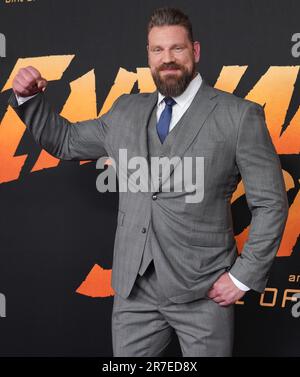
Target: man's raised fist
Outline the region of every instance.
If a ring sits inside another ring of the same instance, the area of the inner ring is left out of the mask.
[[[46,89],[47,84],[47,80],[41,77],[40,72],[32,66],[28,66],[19,70],[17,74],[13,80],[13,89],[14,93],[20,96],[24,97],[31,96],[37,93]]]

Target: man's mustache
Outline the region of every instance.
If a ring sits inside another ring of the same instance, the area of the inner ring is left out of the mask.
[[[178,65],[173,63],[174,64],[164,64],[160,66],[158,70],[161,71],[171,69],[180,69],[180,70],[182,69],[181,66]]]

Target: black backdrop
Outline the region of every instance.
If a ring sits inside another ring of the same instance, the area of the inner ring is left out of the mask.
[[[98,173],[94,163],[61,162],[57,167],[30,172],[41,151],[25,131],[15,152],[15,156],[28,155],[17,179],[0,182],[0,292],[6,296],[6,317],[0,318],[0,356],[112,356],[111,323],[112,295],[97,298],[75,292],[96,263],[108,271],[111,267],[118,197],[115,193],[98,193],[94,184]],[[159,1],[41,0],[16,2],[0,0],[0,32],[6,36],[6,58],[0,58],[0,89],[4,87],[18,59],[56,55],[75,55],[60,80],[50,81],[46,95],[56,109],[61,111],[70,93],[70,83],[94,69],[96,80],[97,114],[100,111],[120,67],[135,73],[137,67],[147,67],[146,42],[146,23],[153,9],[163,5],[178,6],[190,15],[194,26],[194,34],[201,43],[201,59],[198,71],[214,86],[223,66],[248,65],[247,69],[234,93],[244,98],[270,66],[298,66],[300,59],[291,55],[291,36],[299,31],[300,1],[261,1],[257,0],[239,1]],[[295,242],[290,257],[276,257],[268,285],[270,298],[263,297],[271,306],[264,305],[259,294],[251,292],[246,295],[243,305],[236,305],[235,356],[300,356],[299,341],[300,319],[291,314],[291,300],[282,308],[282,300],[286,289],[299,290],[299,282],[292,282],[290,275],[300,275],[299,242]],[[288,193],[291,206],[299,192],[299,153],[280,155],[283,167],[293,178],[294,185]],[[0,162],[0,175],[10,168],[5,159],[6,132],[1,133],[8,107],[6,103],[11,91],[4,89],[0,94]],[[243,200],[233,205],[236,233],[240,233],[249,222],[249,213]],[[288,115],[295,114],[299,107],[299,93],[300,81],[298,76]],[[168,350],[168,355],[181,355],[176,337]],[[136,84],[131,92],[139,91]],[[298,225],[296,216],[293,226]]]

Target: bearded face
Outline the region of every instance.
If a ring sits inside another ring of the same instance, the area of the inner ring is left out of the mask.
[[[158,91],[164,95],[170,97],[176,97],[182,94],[195,76],[196,70],[196,64],[199,60],[200,54],[200,46],[199,42],[191,42],[189,38],[186,30],[183,26],[177,25],[168,25],[166,26],[156,26],[151,29],[148,35],[148,61],[152,76]]]

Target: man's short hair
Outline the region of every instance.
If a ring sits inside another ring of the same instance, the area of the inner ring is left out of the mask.
[[[158,26],[162,26],[177,25],[181,26],[185,28],[187,32],[189,40],[193,43],[194,39],[193,38],[193,33],[191,21],[190,21],[188,16],[179,9],[177,8],[165,7],[155,9],[151,16],[150,20],[148,24],[148,34],[153,27]]]

